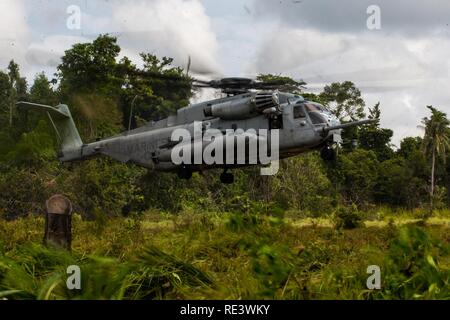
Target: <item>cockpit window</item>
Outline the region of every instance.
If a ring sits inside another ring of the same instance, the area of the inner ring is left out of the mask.
[[[301,105],[296,105],[298,106],[294,106],[293,111],[294,119],[301,118],[305,118],[306,116],[304,111]]]
[[[312,123],[315,125],[323,124],[327,122],[323,115],[323,113],[327,113],[327,109],[323,106],[319,104],[308,102],[310,103],[305,103],[305,106],[310,118]]]
[[[325,107],[322,106],[322,105],[314,103],[309,103],[305,104],[306,108],[307,108],[308,112],[322,112],[326,111]]]
[[[322,124],[326,123],[326,121],[320,113],[316,112],[309,112],[309,116],[311,120],[312,123],[316,125],[317,124]]]

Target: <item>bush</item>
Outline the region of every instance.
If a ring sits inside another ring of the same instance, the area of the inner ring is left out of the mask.
[[[18,217],[25,216],[31,213],[36,213],[43,212],[45,201],[49,194],[43,177],[37,173],[31,170],[19,169],[13,167],[0,171],[0,211],[3,212],[2,216],[8,219],[13,219]]]
[[[82,214],[84,218],[95,220],[98,216],[97,211],[101,211],[108,215],[113,215],[128,214],[132,211],[138,212],[142,205],[142,191],[136,183],[144,171],[140,168],[132,167],[103,158],[98,158],[86,162],[73,164],[71,170],[62,170],[57,179],[57,191],[65,194],[72,200],[75,210]]]
[[[388,259],[384,280],[384,289],[378,294],[385,299],[450,299],[450,272],[444,263],[441,265],[438,257],[448,255],[450,248],[448,244],[433,238],[423,229],[416,226],[405,226],[399,230],[399,234],[390,244]]]
[[[362,222],[361,214],[355,204],[350,205],[352,206],[343,207],[339,207],[334,214],[333,220],[337,229],[353,229],[361,226]]]
[[[278,206],[284,209],[294,209],[306,212],[315,217],[323,215],[326,212],[331,212],[335,196],[331,182],[328,178],[322,161],[318,155],[314,153],[309,153],[293,158],[280,161],[280,170],[277,175],[270,177],[271,196]]]

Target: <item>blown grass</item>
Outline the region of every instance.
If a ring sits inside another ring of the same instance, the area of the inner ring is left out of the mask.
[[[41,246],[45,220],[39,216],[31,216],[13,221],[0,221],[0,298],[13,299],[449,299],[450,259],[450,217],[447,212],[439,212],[425,223],[417,218],[421,213],[389,212],[381,207],[378,214],[371,212],[361,227],[350,230],[335,229],[332,219],[299,218],[294,212],[286,213],[286,218],[268,214],[243,214],[187,211],[175,216],[155,211],[139,216],[83,221],[78,215],[74,215],[72,252]],[[68,290],[66,286],[66,268],[70,265],[79,265],[82,272],[82,290]],[[366,271],[369,265],[379,265],[381,269],[382,290],[368,290],[366,284],[369,275]]]

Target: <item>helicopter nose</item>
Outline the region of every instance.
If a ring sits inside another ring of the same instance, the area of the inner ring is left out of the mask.
[[[328,122],[328,127],[333,127],[341,125],[341,124],[340,120],[336,117],[337,116],[331,115]],[[336,131],[335,133],[337,133]]]
[[[329,115],[328,118],[328,125],[331,126],[336,126],[341,124],[338,118],[334,115]]]

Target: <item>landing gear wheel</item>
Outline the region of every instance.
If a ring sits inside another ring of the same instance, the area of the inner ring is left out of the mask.
[[[329,146],[325,146],[327,147],[322,148],[320,154],[323,160],[326,161],[334,161],[336,158],[336,154],[335,150],[331,147]]]
[[[223,172],[220,177],[220,181],[224,184],[233,184],[234,182],[234,175],[232,173],[224,172]]]
[[[188,168],[184,166],[180,168],[178,172],[178,177],[181,179],[187,180],[191,179],[192,175],[192,171]]]

